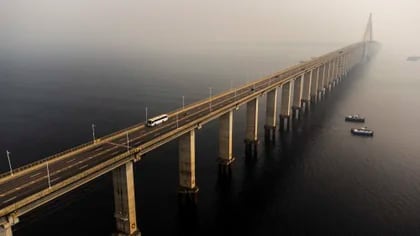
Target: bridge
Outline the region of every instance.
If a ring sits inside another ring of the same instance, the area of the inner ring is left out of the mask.
[[[372,38],[372,19],[370,15],[366,31],[361,41],[282,70],[276,73],[244,85],[186,106],[168,113],[168,121],[150,128],[143,122],[57,154],[12,170],[0,176],[0,235],[12,235],[12,226],[19,222],[19,217],[40,206],[100,176],[111,172],[113,177],[116,229],[117,235],[141,235],[137,225],[134,189],[133,166],[145,154],[175,139],[179,141],[179,194],[185,198],[194,200],[199,189],[195,180],[195,134],[204,124],[219,118],[219,154],[218,163],[223,170],[228,170],[234,159],[232,155],[232,129],[235,110],[242,106],[246,106],[246,119],[245,152],[248,157],[256,157],[258,144],[258,102],[265,94],[266,102],[264,127],[266,140],[274,140],[277,123],[281,132],[288,132],[295,120],[325,98],[326,94],[333,90],[355,66],[366,61],[375,53],[377,44]],[[278,97],[280,101],[277,105]]]

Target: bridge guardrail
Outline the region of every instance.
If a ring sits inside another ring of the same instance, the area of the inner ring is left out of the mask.
[[[21,171],[29,168],[34,166],[51,160],[55,158],[69,153],[83,148],[93,144],[94,143],[86,143],[79,145],[55,154],[31,163],[13,169],[13,174],[15,174]],[[12,174],[10,172],[6,172],[1,174],[0,175],[0,179],[10,175]]]

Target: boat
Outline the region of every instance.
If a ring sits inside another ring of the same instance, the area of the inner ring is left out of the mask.
[[[368,136],[373,136],[373,130],[371,130],[366,127],[362,127],[360,128],[351,128],[351,132],[353,135]]]
[[[358,122],[365,122],[365,118],[360,116],[357,114],[353,115],[349,115],[345,117],[345,121]]]

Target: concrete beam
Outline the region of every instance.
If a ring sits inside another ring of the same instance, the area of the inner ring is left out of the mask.
[[[116,220],[116,235],[121,235],[127,236],[136,235],[140,235],[137,225],[136,220],[135,194],[134,183],[133,162],[129,162],[117,168],[112,171],[113,176],[114,196],[115,213],[114,216]]]
[[[265,128],[265,138],[269,140],[274,140],[275,134],[275,129],[277,121],[276,122],[277,116],[277,88],[275,88],[267,93],[266,110],[266,120],[264,128]]]
[[[233,150],[232,145],[232,141],[233,119],[233,111],[229,111],[229,112],[223,115],[219,118],[219,160],[221,165],[230,165],[234,160],[234,158],[232,152]]]

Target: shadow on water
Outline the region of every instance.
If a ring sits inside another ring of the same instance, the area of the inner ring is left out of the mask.
[[[192,201],[184,202],[179,201],[178,203],[177,216],[178,221],[177,228],[177,235],[189,235],[194,236],[192,235],[197,235],[198,227],[199,216],[197,212],[197,205],[193,202]]]

